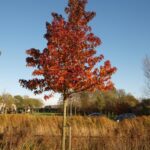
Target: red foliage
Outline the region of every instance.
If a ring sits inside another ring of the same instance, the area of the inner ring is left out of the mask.
[[[58,92],[68,96],[75,92],[79,92],[85,90],[92,90],[96,89],[103,90],[112,89],[113,85],[110,79],[112,74],[116,71],[116,67],[111,67],[110,61],[105,61],[103,65],[99,68],[94,67],[96,64],[104,59],[104,55],[97,56],[95,48],[101,44],[101,40],[97,37],[91,32],[91,27],[87,25],[90,20],[95,16],[94,12],[85,11],[86,0],[69,0],[68,7],[64,9],[68,16],[68,20],[66,20],[60,15],[56,13],[52,13],[53,18],[52,23],[46,23],[47,33],[44,35],[47,40],[47,47],[41,52],[38,50],[33,48],[29,50],[27,50],[27,54],[31,56],[26,59],[27,66],[31,66],[37,68],[33,71],[33,75],[41,76],[40,79],[24,80],[19,80],[22,86],[34,91],[35,95],[41,93],[45,91],[49,91]]]

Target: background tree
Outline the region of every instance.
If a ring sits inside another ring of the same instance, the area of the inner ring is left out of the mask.
[[[97,90],[93,92],[90,92],[84,91],[73,95],[72,98],[74,100],[72,104],[72,106],[73,110],[76,106],[77,113],[82,115],[85,114],[89,114],[95,112],[101,112],[105,114],[120,114],[125,113],[132,112],[135,106],[136,107],[139,103],[139,101],[132,95],[128,93],[127,94],[124,90],[120,90],[112,89],[114,90],[106,91],[101,91]],[[74,99],[75,96],[75,101]]]
[[[65,138],[66,116],[66,112],[67,100],[72,94],[87,90],[91,91],[95,89],[104,90],[112,89],[113,85],[111,79],[112,74],[116,71],[116,67],[111,67],[110,61],[105,61],[103,66],[102,64],[100,68],[95,68],[95,64],[102,61],[104,55],[96,56],[96,50],[95,48],[101,44],[100,39],[93,34],[90,26],[88,26],[88,22],[93,19],[96,13],[87,11],[86,12],[85,7],[88,0],[69,0],[68,5],[69,6],[64,9],[67,14],[67,21],[60,15],[56,13],[52,13],[53,19],[51,23],[46,22],[47,33],[44,35],[47,40],[47,47],[42,51],[33,48],[26,51],[31,56],[26,59],[27,63],[27,66],[35,67],[36,68],[33,72],[33,76],[40,76],[40,78],[34,78],[30,80],[19,80],[22,86],[31,90],[36,94],[39,94],[45,91],[49,91],[51,94],[44,97],[47,98],[51,97],[53,92],[60,92],[63,96],[64,107],[63,124],[63,130],[62,149],[65,150]]]
[[[14,95],[15,103],[17,106],[17,108],[24,108],[24,100],[22,96],[18,95],[16,95],[15,97]]]
[[[2,96],[0,94],[0,103],[2,103]]]
[[[129,94],[127,94],[123,95],[125,94],[121,95],[118,97],[115,109],[115,113],[118,114],[127,113],[131,113],[132,112],[134,107],[139,103],[138,101],[133,95]]]
[[[32,108],[39,108],[43,106],[43,104],[41,100],[33,98],[31,98],[27,96],[21,97],[23,96],[17,95],[15,96],[14,97],[15,103],[17,107],[17,108],[24,109],[26,107],[30,106]]]
[[[140,103],[137,104],[134,108],[134,113],[136,113],[138,115],[150,115],[150,99],[142,99]]]
[[[33,98],[26,98],[28,99],[24,99],[24,102],[25,106],[30,106],[32,108],[39,108],[43,106],[43,104],[41,100]]]
[[[6,104],[7,107],[11,107],[11,105],[15,103],[12,95],[8,93],[4,93],[2,96],[2,102]]]
[[[144,73],[146,80],[146,85],[145,92],[146,96],[150,97],[150,57],[146,56],[143,63],[143,67]]]

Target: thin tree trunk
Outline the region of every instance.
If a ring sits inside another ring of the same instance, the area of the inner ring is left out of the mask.
[[[71,142],[72,137],[71,128],[71,126],[69,126],[69,150],[71,150],[72,144],[72,140]]]
[[[76,117],[76,105],[74,109],[75,113],[74,111]]]
[[[72,99],[70,102],[70,116],[72,116]]]
[[[66,111],[67,105],[67,101],[65,98],[63,101],[63,127],[62,140],[62,150],[67,150],[65,149],[66,145],[66,141],[65,143],[66,139]]]

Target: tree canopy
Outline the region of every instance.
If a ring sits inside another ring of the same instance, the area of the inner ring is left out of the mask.
[[[46,91],[53,92],[57,92],[61,93],[66,97],[74,93],[86,90],[92,90],[96,89],[103,90],[111,89],[113,87],[113,83],[111,81],[111,76],[116,70],[116,68],[111,66],[110,60],[105,61],[100,67],[101,68],[96,68],[95,65],[100,62],[104,59],[104,55],[96,55],[96,47],[100,45],[101,41],[99,37],[95,36],[92,32],[92,28],[88,24],[90,20],[92,20],[95,15],[95,12],[86,11],[85,8],[87,1],[85,0],[69,0],[68,5],[65,9],[66,14],[68,16],[66,20],[60,15],[56,13],[52,13],[53,19],[51,23],[47,22],[46,25],[47,31],[44,37],[46,38],[47,42],[47,46],[41,51],[37,49],[33,48],[26,51],[29,56],[26,60],[27,66],[36,68],[35,69],[32,74],[35,76],[40,76],[29,80],[20,79],[20,82],[22,86],[31,90],[36,94],[39,94]],[[45,96],[45,98],[50,98],[51,94],[49,96]]]
[[[31,98],[27,96],[19,96],[21,95],[12,96],[12,95],[8,93],[3,93],[5,94],[0,95],[0,103],[5,103],[7,107],[9,107],[13,104],[14,104],[18,107],[16,108],[23,108],[29,106],[33,108],[39,108],[43,106],[43,104],[41,100],[39,99]]]

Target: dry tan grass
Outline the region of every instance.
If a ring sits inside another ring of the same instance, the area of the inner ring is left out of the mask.
[[[116,122],[104,117],[86,117],[77,116],[73,117],[69,117],[67,124],[72,127],[72,150],[150,150],[150,116],[137,117],[137,118],[129,120],[125,120],[119,123]],[[0,149],[7,150],[60,150],[61,140],[62,117],[58,116],[45,116],[23,115],[0,115]]]

